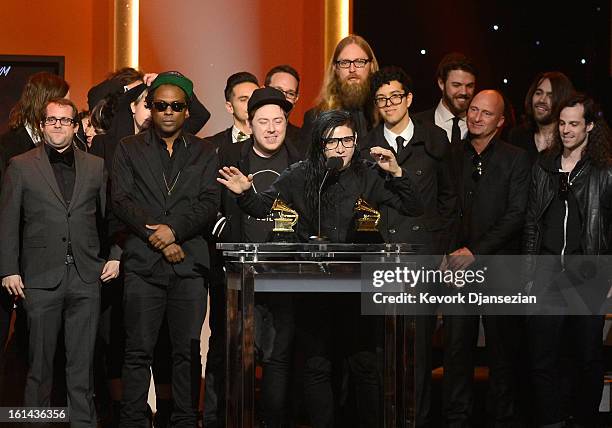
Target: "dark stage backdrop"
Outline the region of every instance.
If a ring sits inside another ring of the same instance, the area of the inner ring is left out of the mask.
[[[16,55],[0,55],[0,135],[8,130],[8,118],[10,111],[19,99],[24,86],[30,76],[38,72],[45,71],[64,77],[64,56],[38,56]]]
[[[448,52],[461,51],[471,57],[477,65],[480,73],[477,83],[478,89],[493,88],[501,90],[511,101],[519,118],[523,111],[524,96],[534,76],[540,71],[559,70],[567,74],[577,88],[590,94],[603,106],[609,124],[612,118],[612,105],[610,0],[589,0],[574,2],[570,7],[558,2],[531,0],[500,1],[380,0],[353,0],[353,32],[362,36],[371,44],[381,65],[397,65],[403,67],[413,79],[415,85],[412,111],[417,112],[430,108],[438,102],[441,94],[435,82],[435,70],[440,59]]]

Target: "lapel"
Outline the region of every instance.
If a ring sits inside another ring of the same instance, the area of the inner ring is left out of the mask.
[[[70,203],[68,207],[68,212],[75,205],[75,201],[78,197],[85,177],[84,176],[87,172],[86,163],[87,161],[85,153],[81,150],[75,147],[73,149],[74,153],[75,171],[75,180],[74,187]]]
[[[60,190],[45,149],[45,143],[41,143],[36,149],[36,153],[35,157],[36,161],[36,165],[41,173],[43,177],[54,193],[57,198],[64,207],[68,208],[62,194]]]

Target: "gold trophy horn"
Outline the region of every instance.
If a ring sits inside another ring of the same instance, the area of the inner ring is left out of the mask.
[[[380,220],[381,214],[380,212],[372,207],[363,199],[359,197],[355,204],[354,208],[354,212],[358,214],[357,220],[357,232],[376,232],[378,231],[377,227]]]
[[[288,232],[290,233],[295,232],[293,228],[297,223],[299,217],[297,212],[291,208],[283,201],[279,199],[276,199],[273,204],[271,210],[277,212],[278,212],[278,217],[274,219],[275,226],[272,232]]]

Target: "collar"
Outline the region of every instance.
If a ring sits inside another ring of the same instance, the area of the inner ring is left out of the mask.
[[[491,140],[480,154],[481,157],[488,157],[493,151],[497,141],[498,141],[498,137],[496,136],[491,139]],[[470,138],[465,138],[464,148],[469,154],[473,155],[477,153],[471,142]]]
[[[159,145],[165,149],[167,147],[166,143],[159,133],[153,128],[149,128],[153,130],[152,131],[151,135],[152,135],[154,141],[156,141],[158,145]],[[184,145],[186,147],[191,144],[189,140],[187,139],[183,130],[181,130],[180,134],[175,138],[172,145],[174,146],[177,141],[182,142]]]
[[[41,142],[41,140],[39,136],[35,133],[33,128],[27,123],[25,123],[23,127],[27,130],[26,131],[32,140],[35,146],[38,146]]]
[[[410,119],[408,124],[404,130],[398,134],[395,133],[388,129],[386,125],[383,125],[383,133],[388,143],[393,147],[397,144],[396,141],[397,137],[400,136],[404,138],[404,142],[403,145],[405,146],[412,140],[415,130],[414,122]]]
[[[240,142],[239,141],[238,136],[240,132],[245,133],[239,129],[234,125],[233,125],[231,129],[232,143]],[[245,134],[248,136],[250,136],[250,134]],[[244,141],[247,139],[243,140]]]
[[[436,106],[435,115],[436,115],[440,118],[443,123],[447,122],[451,122],[455,115],[443,104],[443,100],[441,98],[440,100],[437,107]],[[466,117],[465,116],[461,118],[460,117],[459,123],[464,122],[465,122]]]
[[[69,145],[65,151],[61,152],[57,151],[56,149],[52,147],[47,144],[44,144],[45,149],[51,164],[59,163],[63,163],[71,167],[74,165],[74,150],[72,146],[73,145]]]

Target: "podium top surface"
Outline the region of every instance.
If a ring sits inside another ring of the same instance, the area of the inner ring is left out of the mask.
[[[327,243],[217,243],[217,249],[221,250],[228,261],[248,262],[250,263],[262,261],[282,260],[286,262],[295,261],[328,259],[345,260],[358,260],[366,256],[381,256],[386,257],[416,254],[422,247],[422,245],[401,243],[389,244],[349,244]]]

